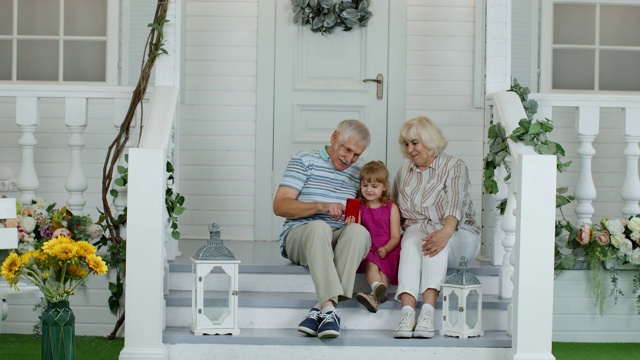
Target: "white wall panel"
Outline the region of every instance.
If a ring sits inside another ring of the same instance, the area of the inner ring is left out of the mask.
[[[481,172],[483,133],[483,112],[473,107],[474,19],[475,13],[473,0],[440,1],[436,0],[407,1],[407,21],[406,120],[422,114],[428,116],[438,124],[449,141],[446,153],[463,159],[469,168],[472,185],[472,199],[480,222],[482,170]],[[389,134],[396,138],[398,134]]]

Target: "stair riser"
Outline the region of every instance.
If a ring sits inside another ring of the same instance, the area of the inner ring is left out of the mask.
[[[274,308],[240,308],[238,312],[239,328],[280,329],[295,328],[308,312],[304,309]],[[387,330],[391,331],[397,326],[400,316],[400,309],[382,309],[374,314],[370,313],[363,308],[340,308],[341,328],[363,330]],[[482,327],[484,331],[506,330],[507,314],[506,310],[484,309],[482,313]],[[191,320],[191,307],[173,306],[167,309],[166,325],[173,327],[188,327]],[[436,310],[436,329],[441,329],[441,310]]]
[[[305,346],[279,345],[247,345],[239,346],[235,345],[213,344],[167,344],[167,349],[169,353],[169,358],[198,359],[304,359],[312,360],[317,359],[349,359],[353,360],[368,359],[392,359],[413,360],[440,360],[463,359],[485,360],[506,359],[511,350],[510,348],[489,348],[457,347],[446,348],[420,347],[402,347],[362,346],[316,346],[312,348]]]
[[[239,276],[239,291],[246,291],[275,292],[288,292],[292,291],[301,292],[316,292],[310,274],[273,274],[241,273]],[[169,277],[169,290],[191,290],[193,286],[193,274],[181,272],[179,273],[171,273]],[[223,290],[228,282],[228,276],[221,274],[213,274],[205,277],[205,291],[210,290]],[[483,294],[498,294],[499,286],[499,278],[495,276],[478,276],[478,278],[483,285]],[[361,291],[368,292],[370,288],[363,274],[356,274],[355,292]],[[390,292],[395,292],[395,286],[390,286]]]

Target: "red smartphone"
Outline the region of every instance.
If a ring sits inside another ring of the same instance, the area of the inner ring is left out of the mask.
[[[360,200],[352,198],[348,198],[346,201],[345,219],[352,216],[355,218],[355,219],[356,224],[359,220],[360,202]]]

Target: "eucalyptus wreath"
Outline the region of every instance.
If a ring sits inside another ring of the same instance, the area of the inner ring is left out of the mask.
[[[369,9],[369,0],[339,0],[335,2],[332,0],[291,0],[292,8],[294,16],[293,20],[295,24],[310,25],[312,32],[321,32],[323,35],[331,32],[337,27],[341,26],[344,31],[349,31],[358,26],[365,27],[372,16],[372,12]]]

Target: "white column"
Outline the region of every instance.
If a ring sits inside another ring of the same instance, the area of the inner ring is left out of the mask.
[[[166,19],[169,21],[163,25],[163,37],[165,41],[164,48],[168,53],[158,57],[154,65],[155,81],[155,86],[175,86],[180,89],[180,43],[181,38],[180,27],[180,23],[182,8],[182,0],[169,0]]]
[[[622,213],[626,218],[640,213],[640,208],[639,204],[640,198],[640,180],[638,176],[638,160],[640,157],[640,149],[638,145],[640,141],[640,108],[625,108],[625,139],[627,143],[624,153],[627,159],[627,167],[624,181],[621,192],[621,197],[624,202]]]
[[[126,311],[125,324],[125,345],[119,356],[119,360],[168,359],[168,352],[162,338],[165,307],[163,292],[163,239],[165,215],[164,193],[165,189],[165,154],[163,149],[136,149],[130,150],[129,163],[129,173],[128,234],[126,254],[127,267],[125,307]]]
[[[517,244],[513,252],[518,260],[513,276],[515,287],[513,295],[512,359],[525,360],[555,360],[551,352],[553,315],[555,225],[556,157],[551,155],[521,155],[514,173],[519,174],[516,182],[518,196],[517,223]],[[540,181],[541,173],[546,181]]]
[[[31,199],[36,196],[36,191],[39,187],[39,182],[35,167],[34,158],[34,149],[37,144],[37,140],[34,135],[39,122],[39,103],[37,97],[16,97],[16,123],[22,132],[19,144],[22,149],[22,159],[19,174],[16,183],[17,188],[20,190],[20,201],[24,204],[30,204]]]
[[[167,18],[168,22],[164,24],[163,31],[165,42],[165,48],[169,54],[164,54],[158,57],[154,68],[155,74],[155,86],[174,86],[179,89],[181,85],[180,70],[181,59],[179,50],[181,46],[181,33],[180,20],[182,15],[183,0],[169,0],[169,4],[167,12]],[[179,155],[178,157],[179,148],[176,148],[178,136],[176,123],[174,122],[173,132],[168,149],[167,158],[173,165],[175,170],[174,177],[173,191],[178,193],[179,185]],[[166,251],[165,255],[167,260],[174,260],[179,253],[178,246],[178,240],[171,238],[171,230],[168,224],[166,231],[167,233],[165,247]],[[176,117],[179,112],[179,101],[177,101],[175,113]],[[168,274],[168,263],[166,269]]]
[[[65,189],[69,192],[69,196],[66,201],[68,209],[75,214],[82,215],[86,201],[84,194],[88,187],[82,164],[82,149],[86,144],[82,136],[87,124],[87,98],[65,98],[65,123],[71,135],[67,143],[71,152],[71,156],[69,172],[65,184]]]
[[[485,69],[486,93],[489,93],[508,90],[511,84],[511,0],[486,0],[486,8]]]
[[[597,192],[594,183],[592,173],[592,159],[596,152],[592,144],[596,136],[599,132],[599,107],[592,107],[582,106],[577,109],[576,126],[580,145],[577,150],[580,160],[581,165],[579,178],[575,190],[575,196],[577,203],[575,210],[577,217],[577,221],[576,225],[580,226],[584,223],[591,223],[591,217],[595,211],[592,202],[596,197]]]

